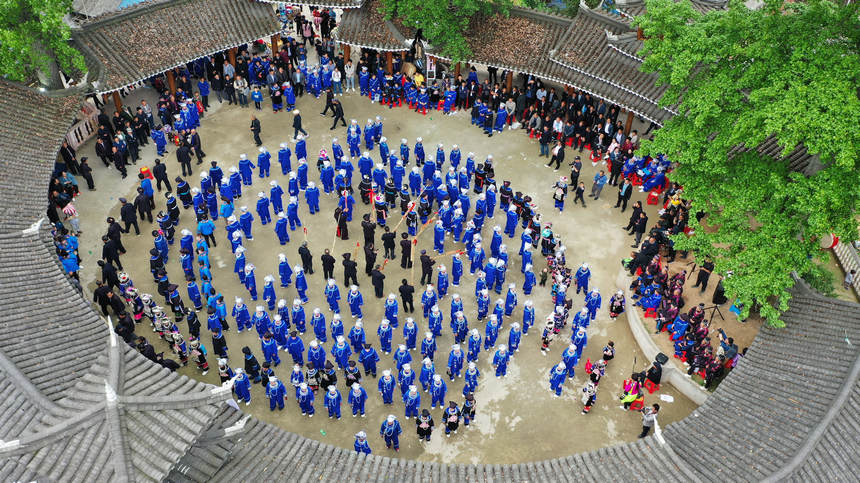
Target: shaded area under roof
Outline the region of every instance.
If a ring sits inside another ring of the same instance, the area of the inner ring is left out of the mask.
[[[23,85],[0,79],[0,119],[4,120],[0,125],[0,234],[25,229],[45,214],[47,207],[48,184],[61,143],[83,99],[77,96],[59,97],[46,96]]]
[[[256,0],[262,3],[284,4],[313,7],[334,8],[348,9],[357,8],[361,6],[364,0],[326,0],[296,1],[284,2],[276,0]]]
[[[253,41],[279,32],[280,28],[271,5],[247,0],[153,0],[96,18],[85,23],[82,28],[73,31],[73,40],[90,56],[103,65],[99,78],[93,79],[99,92],[109,92],[135,83],[192,60]],[[169,48],[157,40],[165,29],[170,29]]]

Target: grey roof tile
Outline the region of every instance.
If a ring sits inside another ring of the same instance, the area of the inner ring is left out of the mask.
[[[384,15],[380,10],[380,2],[376,0],[366,0],[363,5],[359,8],[345,10],[333,34],[338,42],[350,45],[386,51],[404,51],[409,49],[404,37],[393,23],[385,19]]]
[[[25,229],[45,215],[48,183],[62,141],[81,103],[81,98],[76,96],[64,97],[47,96],[27,87],[0,79],[0,118],[5,121],[0,126],[0,234]],[[3,274],[12,278],[12,273]]]
[[[109,92],[140,81],[192,60],[278,33],[280,28],[271,5],[248,0],[151,0],[129,8],[105,14],[85,23],[81,29],[73,32],[73,39],[103,65],[98,86],[99,92]],[[171,47],[166,49],[162,43],[154,41],[168,24],[173,31],[183,34],[170,36]]]

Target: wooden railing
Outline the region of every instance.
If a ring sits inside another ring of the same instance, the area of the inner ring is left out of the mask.
[[[833,249],[834,252],[841,266],[846,273],[847,273],[854,269],[856,272],[853,284],[853,289],[856,295],[860,296],[860,256],[852,244],[839,242]]]
[[[71,128],[66,136],[66,140],[71,147],[76,150],[96,133],[98,126],[97,117],[100,111],[91,101],[85,101],[82,106],[81,111],[78,116],[78,121]]]

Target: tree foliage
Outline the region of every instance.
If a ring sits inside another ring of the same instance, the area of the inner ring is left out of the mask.
[[[82,55],[69,44],[70,36],[70,27],[62,20],[70,12],[72,0],[1,0],[0,6],[0,75],[12,80],[25,81],[32,79],[36,71],[49,72],[53,62],[57,62],[60,68],[67,71],[74,69],[85,70],[85,63]]]
[[[858,96],[860,30],[857,5],[825,0],[808,0],[792,3],[781,0],[766,0],[761,10],[751,11],[739,0],[731,0],[727,10],[700,14],[685,0],[646,0],[647,13],[635,22],[645,34],[643,70],[659,73],[659,82],[669,85],[662,102],[680,112],[657,131],[653,142],[643,142],[642,152],[665,153],[680,164],[671,178],[683,185],[686,197],[693,200],[693,210],[706,212],[705,227],[690,219],[696,235],[675,237],[676,247],[713,256],[719,273],[734,272],[724,283],[728,294],[745,304],[745,315],[754,304],[759,304],[761,314],[773,325],[781,325],[780,314],[787,310],[793,270],[803,277],[815,270],[813,259],[822,255],[818,239],[832,232],[847,241],[857,239],[856,211],[860,197],[860,176],[857,165],[860,146],[860,102]],[[760,155],[753,149],[772,135],[787,154],[800,143],[819,157],[824,168],[808,176],[791,170],[786,162]],[[741,144],[751,150],[730,157],[730,151]]]
[[[455,61],[467,60],[472,52],[463,34],[468,30],[470,21],[475,14],[489,15],[498,12],[506,13],[512,4],[512,0],[381,0],[382,10],[388,18],[400,18],[405,24],[422,29],[424,37],[439,50],[440,54]]]

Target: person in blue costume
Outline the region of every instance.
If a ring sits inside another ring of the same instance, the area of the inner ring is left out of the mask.
[[[508,290],[505,301],[505,316],[510,317],[513,313],[513,311],[518,304],[518,302],[515,284],[512,283],[508,285]]]
[[[510,352],[514,353],[519,352],[519,346],[521,341],[522,333],[519,322],[513,322],[509,331],[508,338],[508,347]]]
[[[371,449],[367,440],[367,434],[363,431],[359,431],[355,436],[354,449],[357,453],[362,454],[371,454]]]
[[[440,374],[434,374],[428,390],[431,396],[431,409],[435,409],[437,404],[442,408],[444,407],[446,394],[447,394],[447,386]]]
[[[309,417],[313,417],[315,411],[313,404],[315,397],[313,391],[310,390],[306,382],[302,382],[296,390],[296,399],[299,404],[302,415],[308,415]]]
[[[582,352],[586,345],[588,340],[585,327],[579,327],[574,333],[571,339],[572,343],[576,346],[576,350],[575,354],[574,365],[576,365],[581,357]]]
[[[341,408],[342,398],[341,394],[334,385],[330,385],[327,389],[324,399],[324,405],[328,411],[329,419],[335,418],[339,420],[341,417]]]
[[[343,370],[348,366],[349,358],[352,354],[352,350],[350,346],[342,335],[336,336],[336,341],[332,348],[332,355],[339,368]]]
[[[378,380],[377,387],[383,401],[383,404],[393,404],[393,398],[394,390],[397,384],[396,380],[392,375],[390,370],[384,370],[382,373],[382,377]]]
[[[402,432],[401,425],[394,415],[389,415],[380,427],[380,436],[384,439],[387,448],[391,449],[393,447],[394,451],[399,451],[399,436]]]
[[[244,401],[246,406],[251,404],[251,396],[250,392],[251,382],[243,368],[237,368],[234,370],[235,374],[233,388],[236,395],[239,401]]]
[[[510,354],[507,349],[506,345],[500,345],[498,349],[495,353],[493,359],[493,366],[495,369],[495,374],[497,378],[506,377],[507,369],[508,364],[510,359]]]
[[[453,344],[451,351],[449,354],[448,365],[448,374],[452,382],[457,378],[462,377],[462,372],[465,356],[464,352],[461,349],[459,344]]]
[[[587,294],[585,298],[585,305],[588,310],[588,315],[590,320],[594,320],[596,317],[597,310],[601,308],[602,303],[602,299],[598,289],[593,287],[592,291]]]
[[[591,276],[591,272],[587,263],[583,263],[577,270],[574,275],[575,281],[577,288],[577,294],[579,294],[581,289],[586,295],[588,292],[588,283]]]
[[[560,397],[562,392],[564,382],[566,381],[566,366],[564,362],[559,362],[550,370],[550,390],[555,392],[554,397]]]
[[[432,332],[429,331],[425,333],[425,337],[422,341],[421,348],[421,355],[428,359],[433,360],[437,347],[434,335]]]
[[[369,344],[365,344],[358,357],[358,362],[364,366],[365,376],[371,376],[375,378],[377,375],[377,364],[380,359],[378,354],[374,348]]]
[[[408,390],[413,385],[416,378],[416,373],[412,370],[411,365],[407,363],[403,365],[399,372],[398,377],[398,384],[400,385],[402,398],[405,403]]]
[[[358,320],[348,334],[349,343],[352,345],[353,350],[356,354],[360,354],[362,350],[366,343],[366,334],[363,328],[362,320]]]
[[[377,334],[379,338],[381,350],[386,354],[390,354],[391,350],[391,345],[392,341],[393,331],[388,320],[383,319],[378,327]]]
[[[270,176],[271,156],[266,147],[262,146],[259,148],[259,152],[257,161],[257,165],[259,169],[259,178],[265,178]]]

